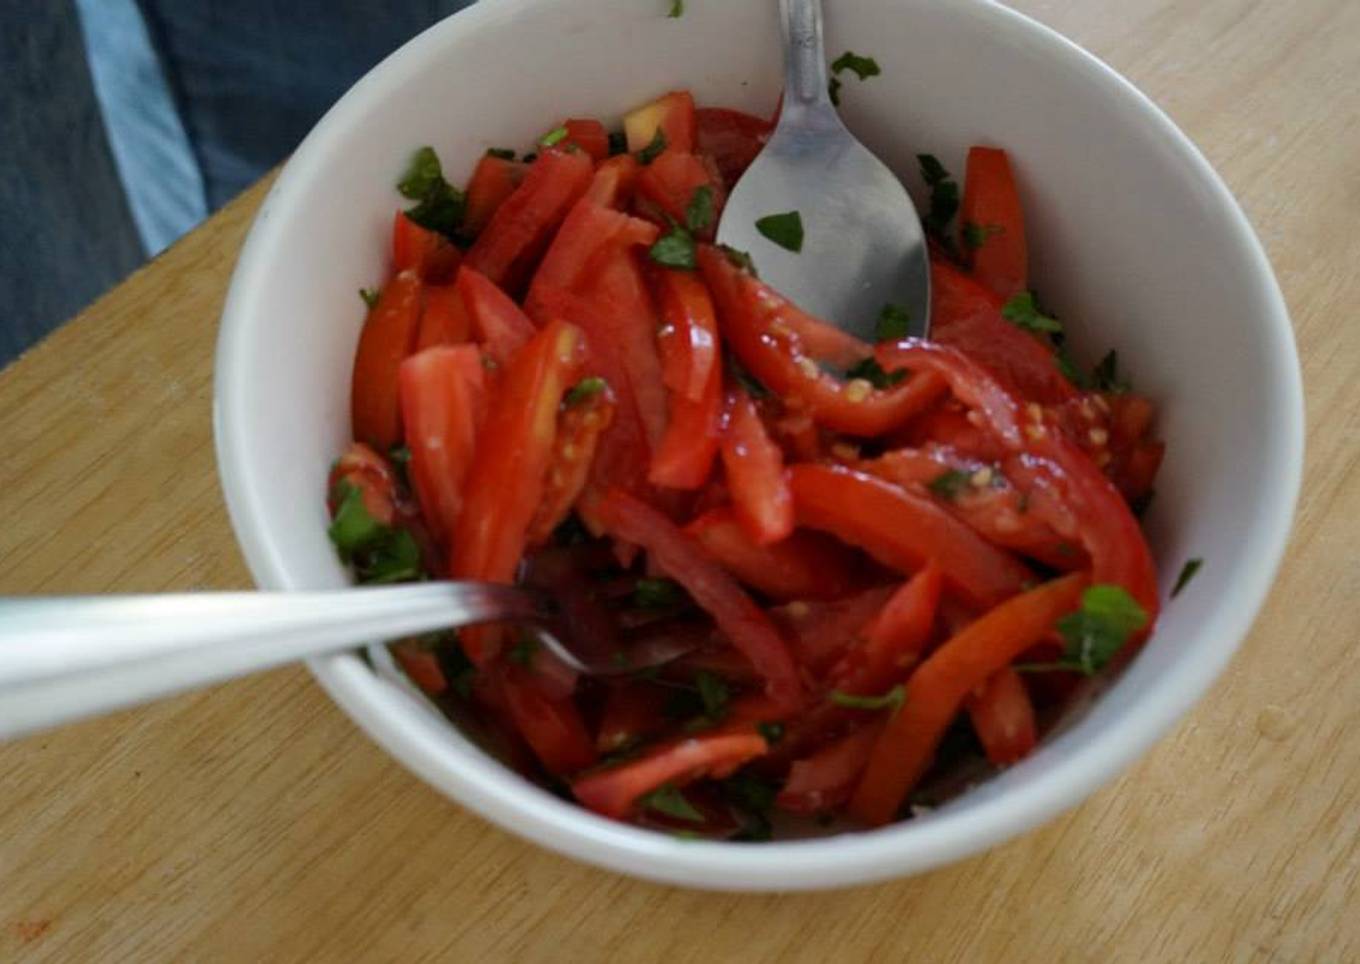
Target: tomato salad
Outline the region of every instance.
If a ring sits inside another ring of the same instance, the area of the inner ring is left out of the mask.
[[[968,758],[1003,767],[1024,757],[1082,679],[1131,654],[1151,630],[1158,608],[1156,571],[1137,519],[1162,458],[1151,404],[1121,380],[1113,351],[1088,375],[1070,360],[1059,324],[1029,291],[1023,211],[1007,153],[982,145],[969,151],[962,188],[932,156],[919,158],[931,199],[933,317],[931,340],[907,338],[904,311],[887,304],[869,345],[802,311],[761,280],[749,256],[713,243],[725,196],[769,136],[770,122],[731,110],[696,107],[680,90],[630,113],[617,133],[593,119],[569,119],[542,137],[531,156],[490,149],[461,192],[447,182],[432,149],[419,150],[398,189],[415,204],[394,216],[391,275],[369,301],[352,374],[353,445],[337,461],[328,484],[332,539],[361,582],[440,578],[533,582],[556,594],[574,638],[625,671],[657,646],[684,642],[689,653],[664,666],[585,679],[513,627],[487,626],[394,643],[395,655],[414,683],[463,720],[473,719],[525,773],[602,815],[682,834],[734,839],[767,838],[772,810],[881,825],[912,813],[942,776]]]

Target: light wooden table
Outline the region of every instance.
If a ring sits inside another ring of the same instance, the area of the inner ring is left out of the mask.
[[[1182,725],[1122,779],[1050,826],[978,859],[897,884],[817,895],[739,896],[684,892],[595,871],[528,846],[444,801],[365,740],[301,669],[286,670],[0,747],[0,960],[687,960],[1360,961],[1360,506],[1360,68],[1360,3],[1355,0],[1025,0],[1017,4],[1105,57],[1169,110],[1225,176],[1264,238],[1292,308],[1308,388],[1310,442],[1301,513],[1282,578],[1232,669]],[[216,484],[210,422],[212,350],[225,283],[263,187],[256,188],[0,375],[0,592],[214,589],[248,586]]]

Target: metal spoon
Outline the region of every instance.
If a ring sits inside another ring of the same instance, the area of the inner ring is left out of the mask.
[[[820,0],[780,0],[785,56],[786,78],[782,112],[772,137],[732,191],[720,220],[718,241],[750,253],[764,280],[805,310],[872,343],[879,315],[888,304],[907,309],[912,335],[926,336],[929,324],[929,268],[926,241],[917,212],[897,176],[847,131],[829,97]],[[800,252],[789,251],[762,234],[755,225],[760,218],[797,211],[804,233]]]
[[[627,665],[581,657],[589,649],[562,633],[551,597],[534,589],[487,583],[435,581],[415,584],[308,592],[242,592],[142,595],[0,598],[0,739],[165,696],[302,659],[355,649],[375,640],[396,638],[484,622],[525,622],[545,647],[575,670],[591,675],[616,675],[671,661],[692,647],[653,646],[644,653],[631,653]]]

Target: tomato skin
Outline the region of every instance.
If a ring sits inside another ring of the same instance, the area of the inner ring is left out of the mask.
[[[805,353],[793,327],[779,324],[791,307],[788,301],[755,278],[742,272],[718,249],[701,244],[697,258],[714,301],[727,343],[739,360],[764,385],[793,406],[801,406],[818,424],[847,434],[872,437],[887,433],[930,405],[944,390],[944,382],[932,376],[915,377],[888,390],[869,390],[859,397],[852,386],[820,371],[811,356]]]
[[[459,345],[469,341],[472,333],[472,321],[456,284],[427,285],[424,294],[424,308],[420,323],[416,351],[443,345]]]
[[[976,145],[968,152],[965,183],[960,211],[960,223],[967,232],[970,226],[981,232],[980,244],[974,248],[965,241],[962,249],[967,253],[972,275],[978,282],[1004,300],[1028,289],[1028,261],[1023,213],[1009,158],[1004,150]]]
[[[599,753],[606,754],[622,750],[665,729],[666,720],[662,712],[663,702],[658,696],[656,687],[635,683],[624,683],[609,688],[596,737],[596,748]]]
[[[981,683],[967,699],[966,706],[976,732],[990,762],[999,766],[1012,764],[1028,755],[1037,744],[1037,729],[1033,707],[1020,674],[1007,665]]]
[[[694,231],[696,237],[706,240],[713,239],[726,195],[720,176],[710,162],[698,155],[668,150],[642,169],[636,181],[636,195],[641,207],[644,201],[660,216],[654,219],[663,227],[667,227],[667,217],[680,225],[687,225],[690,206],[700,188],[708,188],[713,212],[711,221]]]
[[[769,619],[732,578],[693,541],[657,510],[621,490],[612,490],[601,503],[597,512],[607,531],[616,538],[645,548],[652,562],[686,589],[698,605],[709,613],[736,649],[742,651],[766,681],[766,692],[774,701],[791,710],[802,704],[802,686],[796,666],[783,639]]]
[[[609,138],[607,130],[599,120],[590,118],[567,119],[563,124],[567,132],[562,144],[573,144],[590,156],[594,162],[603,162],[609,155]]]
[[[562,223],[532,280],[525,302],[526,311],[540,326],[552,320],[552,313],[562,311],[561,294],[580,295],[594,280],[591,273],[599,260],[607,256],[611,248],[652,244],[660,234],[656,226],[606,206],[588,196],[575,204]]]
[[[729,191],[764,146],[773,130],[773,124],[768,120],[735,110],[716,108],[699,108],[696,112],[697,152],[713,159]]]
[[[971,691],[1050,631],[1058,618],[1076,608],[1089,579],[1083,574],[1073,574],[1038,586],[992,609],[941,645],[907,680],[903,704],[875,744],[869,763],[850,800],[849,813],[873,827],[891,822],[911,788],[928,768],[942,735]]]
[[[913,668],[930,641],[943,586],[941,568],[933,560],[908,580],[896,591],[864,631],[864,643],[852,648],[830,672],[835,688],[856,695],[874,695],[887,691]]]
[[[858,728],[846,736],[811,755],[792,764],[786,783],[776,798],[776,805],[785,811],[803,814],[812,814],[831,811],[839,807],[848,799],[868,761],[874,745],[883,727],[883,720],[874,720]]]
[[[392,655],[401,668],[423,693],[436,697],[448,691],[449,686],[436,653],[421,646],[414,640],[404,640],[392,644]]]
[[[475,333],[484,346],[489,357],[499,366],[509,365],[516,353],[538,332],[533,323],[514,301],[481,273],[469,267],[463,267],[458,272],[456,285],[465,305]]]
[[[452,532],[462,505],[462,484],[473,461],[477,432],[485,416],[486,390],[481,354],[474,345],[432,348],[408,357],[400,369],[401,405],[407,443],[410,453],[410,475],[424,518],[436,539],[442,542]]]
[[[520,667],[505,667],[501,686],[507,709],[515,725],[545,769],[556,775],[570,774],[591,766],[597,759],[592,740],[573,700],[569,697],[554,699],[546,696],[530,675]]]
[[[663,368],[663,377],[667,387],[693,402],[705,397],[711,374],[720,364],[720,336],[713,303],[703,282],[691,272],[665,269],[652,272],[652,279],[662,316],[662,327],[658,342]]]
[[[564,409],[558,416],[558,424],[551,463],[546,474],[542,499],[527,532],[527,544],[532,546],[542,545],[550,540],[554,531],[566,518],[586,485],[600,439],[612,423],[616,405],[611,391],[607,388],[587,399]]]
[[[702,397],[693,401],[673,391],[669,399],[669,420],[663,435],[651,458],[647,479],[655,486],[683,490],[693,490],[703,487],[712,474],[712,467],[719,452],[722,414],[721,372],[716,366],[710,370],[709,382]]]
[[[583,362],[584,340],[580,330],[564,322],[555,322],[544,328],[517,354],[500,379],[496,397],[476,441],[477,455],[464,485],[464,503],[454,531],[449,569],[452,577],[511,583],[524,552],[528,528],[542,499],[544,477],[550,463],[556,431],[558,405],[565,391],[578,379]],[[464,649],[475,664],[484,665],[493,657],[498,640],[494,634],[477,631],[464,632]]]
[[[440,234],[416,224],[403,211],[397,211],[394,220],[392,245],[393,253],[393,269],[395,273],[414,269],[425,281],[435,284],[441,284],[449,279],[460,263],[462,256],[458,248]]]
[[[833,541],[815,533],[796,531],[783,540],[763,546],[752,540],[731,507],[719,507],[708,511],[687,525],[685,531],[702,546],[726,569],[744,583],[771,597],[782,600],[836,598],[848,592],[853,584],[853,555]]]
[[[584,152],[548,148],[542,151],[514,192],[500,204],[464,259],[466,265],[478,271],[507,292],[518,294],[562,221],[578,198],[587,190],[593,175],[593,164]]]
[[[800,600],[770,609],[770,615],[785,632],[799,665],[807,669],[815,679],[823,679],[846,655],[856,640],[862,636],[892,595],[893,589],[889,586],[878,586],[850,595],[823,601]]]
[[[606,816],[621,820],[630,817],[639,798],[665,784],[682,786],[703,776],[723,777],[767,751],[769,745],[753,726],[743,726],[716,730],[685,737],[653,748],[636,759],[584,775],[573,782],[572,789],[578,800],[589,809]]]
[[[603,207],[622,209],[631,201],[636,180],[642,166],[631,154],[621,154],[604,160],[598,165],[585,197]]]
[[[353,370],[351,391],[353,437],[385,453],[401,441],[401,423],[398,390],[398,372],[402,361],[414,350],[417,340],[422,309],[423,289],[420,277],[413,269],[396,274],[383,289],[376,304],[370,311],[360,335]]]
[[[327,481],[327,505],[330,515],[334,515],[339,506],[339,483],[345,482],[359,489],[365,508],[372,517],[382,525],[389,526],[403,522],[412,514],[412,509],[402,499],[395,476],[388,461],[363,442],[353,442],[333,466]]]
[[[696,121],[693,97],[688,91],[673,91],[654,101],[625,115],[623,124],[629,153],[637,153],[651,145],[659,128],[664,136],[666,149],[686,153],[693,152],[696,138]]]
[[[463,230],[471,237],[478,236],[507,198],[511,196],[524,178],[528,170],[528,165],[508,159],[486,154],[478,161],[467,187],[463,223]]]
[[[757,545],[769,545],[789,536],[794,528],[794,508],[781,450],[769,437],[751,399],[744,390],[737,388],[729,392],[727,424],[722,441],[721,454],[737,517]]]

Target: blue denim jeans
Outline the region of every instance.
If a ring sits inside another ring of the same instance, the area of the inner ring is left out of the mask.
[[[286,157],[325,110],[364,72],[411,36],[473,0],[97,0],[0,0],[0,285],[5,293],[0,319],[0,365],[5,363],[107,289],[204,213],[216,209]]]

